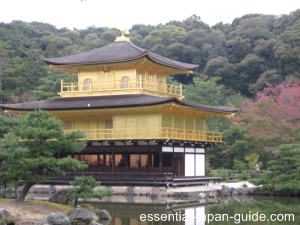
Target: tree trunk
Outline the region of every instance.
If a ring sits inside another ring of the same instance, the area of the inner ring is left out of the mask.
[[[78,202],[78,198],[76,198],[75,197],[73,206],[76,207],[77,207]]]
[[[16,200],[18,201],[16,202],[22,202],[24,201],[26,196],[28,193],[30,189],[34,184],[35,183],[27,182],[29,183],[25,183],[21,193],[17,196]]]

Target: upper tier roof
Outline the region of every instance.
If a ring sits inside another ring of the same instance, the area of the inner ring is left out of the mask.
[[[80,97],[58,98],[59,99],[41,101],[24,103],[12,104],[8,104],[0,105],[1,108],[5,110],[30,111],[41,109],[42,110],[69,110],[92,109],[99,109],[131,107],[146,106],[158,105],[168,103],[174,103],[178,105],[185,106],[201,110],[213,112],[225,113],[225,114],[237,112],[238,108],[232,108],[211,106],[207,105],[190,103],[179,100],[175,97],[171,97],[163,98],[159,97],[140,94],[141,95],[127,95],[105,96],[84,97]]]
[[[44,61],[49,64],[59,66],[82,65],[86,65],[107,64],[112,63],[125,62],[146,57],[150,60],[159,64],[162,65],[182,70],[192,70],[198,67],[198,65],[181,62],[164,57],[139,47],[128,41],[117,41],[110,44],[94,50],[89,51],[74,55],[56,58],[45,58]]]

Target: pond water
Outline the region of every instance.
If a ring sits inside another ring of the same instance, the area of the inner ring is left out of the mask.
[[[203,205],[197,200],[181,201],[177,202],[155,203],[114,203],[110,202],[100,203],[94,203],[98,208],[107,210],[112,215],[112,220],[106,225],[210,225],[232,225],[236,224],[249,225],[300,225],[300,199],[291,197],[283,198],[259,197],[261,198],[251,197],[242,197],[240,198],[228,198],[220,200],[218,204]]]

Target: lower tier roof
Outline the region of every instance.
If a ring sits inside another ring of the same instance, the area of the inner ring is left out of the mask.
[[[11,104],[4,104],[0,105],[0,107],[4,110],[24,111],[43,110],[51,111],[52,110],[69,110],[92,109],[97,109],[120,108],[129,107],[150,106],[163,104],[168,103],[172,103],[183,106],[190,107],[196,109],[214,112],[218,112],[227,114],[236,112],[240,109],[234,108],[212,106],[185,102],[180,100],[175,97],[165,97],[165,98],[140,94],[135,95],[119,95],[109,96],[67,97],[50,100],[39,101],[23,103]]]

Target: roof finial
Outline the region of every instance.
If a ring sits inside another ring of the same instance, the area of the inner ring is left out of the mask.
[[[125,34],[128,34],[127,28],[126,28],[122,30],[121,29],[122,36],[125,36]]]
[[[125,33],[126,34],[130,33],[126,30],[128,29],[126,28],[122,30],[121,31],[121,36],[115,38],[117,39],[115,40],[116,42],[119,41],[129,41],[130,43],[130,41],[129,37],[125,37]]]

